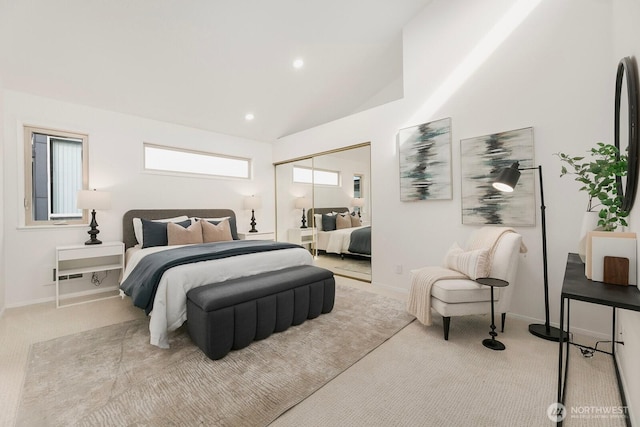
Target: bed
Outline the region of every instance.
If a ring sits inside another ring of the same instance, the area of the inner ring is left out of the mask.
[[[236,217],[232,209],[144,209],[127,211],[123,217],[123,240],[126,251],[126,263],[120,285],[122,293],[129,295],[136,306],[144,309],[150,316],[150,343],[161,348],[169,348],[168,333],[180,327],[186,320],[186,294],[191,288],[271,271],[275,271],[294,266],[312,264],[312,255],[300,246],[287,243],[241,240],[237,239]],[[180,245],[156,245],[142,248],[136,236],[141,223],[145,226],[144,240],[153,235],[145,232],[156,227],[161,228],[162,220],[170,218],[177,224],[183,222],[185,217],[194,222],[194,218],[203,219],[218,225],[226,219],[230,226],[231,240],[211,243]],[[140,278],[145,271],[158,279],[152,286],[154,291],[148,296],[149,305],[140,302],[138,289],[146,289],[147,281]],[[158,258],[169,261],[155,271]],[[138,218],[136,226],[134,231],[134,218]],[[182,256],[186,250],[190,256]],[[183,262],[187,258],[197,260]]]
[[[371,257],[371,226],[361,226],[360,218],[349,214],[348,208],[344,207],[327,207],[325,208],[314,208],[310,209],[309,217],[310,225],[316,228],[316,248],[327,253],[333,253],[342,255],[347,254]],[[343,221],[343,228],[340,228],[340,224],[335,224],[331,217],[335,218],[341,216],[349,220],[348,227]]]

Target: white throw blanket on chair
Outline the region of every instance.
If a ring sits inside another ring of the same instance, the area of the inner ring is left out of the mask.
[[[439,280],[460,279],[470,278],[461,272],[438,266],[429,266],[418,270],[413,274],[409,296],[407,303],[407,311],[425,325],[429,326],[432,322],[431,309],[431,289],[434,283]],[[506,227],[483,227],[475,232],[470,238],[465,249],[468,251],[483,249],[488,250],[488,267],[487,271],[490,272],[494,253],[495,253],[500,238],[507,232],[515,232],[514,229]],[[524,254],[527,250],[523,243],[519,251]]]

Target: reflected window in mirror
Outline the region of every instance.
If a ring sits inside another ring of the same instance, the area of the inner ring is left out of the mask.
[[[303,183],[320,185],[339,186],[341,181],[340,178],[340,172],[328,170],[318,169],[297,166],[293,166],[293,183]]]
[[[360,200],[363,198],[362,193],[362,188],[363,176],[359,174],[354,174],[353,179],[353,189],[354,199]],[[356,203],[358,204],[354,204],[354,212],[356,212],[361,216],[362,207],[360,203]]]
[[[87,223],[88,217],[87,210],[77,209],[77,194],[79,190],[87,189],[88,181],[88,157],[87,153],[88,135],[79,133],[42,128],[30,126],[24,126],[25,148],[25,225],[82,224]]]

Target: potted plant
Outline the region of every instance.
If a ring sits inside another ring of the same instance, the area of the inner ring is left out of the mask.
[[[563,163],[560,177],[569,174],[575,175],[575,180],[583,184],[580,190],[588,192],[589,198],[586,212],[598,212],[598,220],[597,225],[605,231],[613,231],[619,227],[628,225],[626,219],[629,213],[622,209],[623,199],[621,180],[627,173],[628,155],[620,153],[614,145],[598,142],[596,147],[589,149],[590,157],[581,156],[573,157],[563,153],[555,153]]]

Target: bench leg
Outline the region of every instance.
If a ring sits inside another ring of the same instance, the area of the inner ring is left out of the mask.
[[[502,313],[501,316],[501,331],[503,334],[504,330],[505,323],[506,317],[506,313]]]

